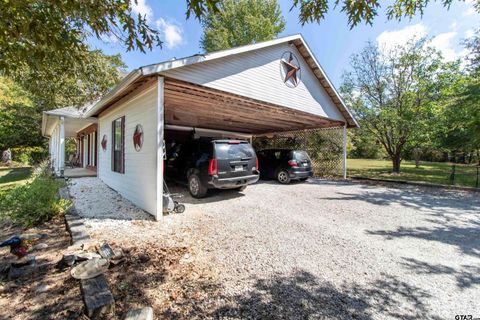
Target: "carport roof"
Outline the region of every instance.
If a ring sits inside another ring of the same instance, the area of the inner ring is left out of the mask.
[[[210,53],[204,54],[197,54],[192,56],[166,61],[156,64],[144,66],[134,70],[129,74],[116,86],[98,102],[91,108],[85,112],[85,117],[95,116],[143,84],[141,80],[166,71],[187,66],[230,56],[271,46],[287,42],[295,46],[307,63],[338,109],[346,120],[348,127],[359,127],[357,122],[343,101],[312,52],[301,35],[297,34],[292,36],[285,37],[263,42]]]

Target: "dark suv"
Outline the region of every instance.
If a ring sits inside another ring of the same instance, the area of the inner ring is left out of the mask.
[[[188,182],[188,187],[191,195],[196,198],[201,198],[205,196],[208,189],[233,189],[244,190],[248,184],[253,184],[259,180],[258,161],[255,152],[249,142],[241,140],[215,140],[204,138],[190,140],[173,150],[167,162],[167,171],[173,179],[182,182]]]
[[[270,149],[257,152],[259,158],[261,178],[264,179],[275,179],[284,184],[288,184],[292,180],[305,180],[312,176],[311,160],[305,151],[300,150],[280,149]]]

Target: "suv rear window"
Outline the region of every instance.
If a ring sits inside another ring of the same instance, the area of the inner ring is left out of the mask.
[[[237,143],[220,142],[216,142],[215,146],[216,159],[220,159],[253,158],[256,154],[250,144],[245,142]]]
[[[306,152],[304,151],[298,151],[298,150],[293,152],[294,154],[294,159],[302,161],[305,160],[310,160]]]

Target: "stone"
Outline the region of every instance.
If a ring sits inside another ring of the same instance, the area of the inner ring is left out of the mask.
[[[100,275],[96,277],[89,279],[81,280],[81,288],[85,305],[85,308],[87,316],[93,319],[98,318],[103,315],[109,314],[113,312],[115,303],[114,298],[108,287],[106,279],[104,275]]]
[[[48,285],[42,283],[38,285],[36,289],[36,293],[43,293],[48,291],[49,287]]]
[[[33,250],[43,250],[48,248],[48,244],[44,243],[41,243],[37,244],[33,246]]]
[[[11,280],[21,278],[29,275],[33,273],[37,270],[36,260],[35,259],[30,261],[26,264],[22,266],[16,266],[12,264],[9,270],[8,278]]]
[[[127,313],[125,320],[153,320],[153,308],[151,307],[143,307],[145,308],[134,309],[130,309]]]
[[[113,250],[108,243],[104,243],[100,246],[99,250],[99,254],[105,259],[109,259],[115,256],[115,254]]]
[[[90,237],[86,231],[86,229],[82,219],[77,215],[75,214],[66,214],[65,217],[67,223],[68,231],[70,232],[72,240],[72,244],[74,245],[83,244],[87,243],[91,241]]]

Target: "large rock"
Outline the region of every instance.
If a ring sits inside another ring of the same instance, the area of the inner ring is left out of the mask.
[[[96,277],[89,279],[81,280],[81,288],[83,295],[86,311],[87,316],[91,318],[91,319],[95,319],[107,314],[113,313],[115,303],[114,298],[108,287],[106,279],[103,274]]]

